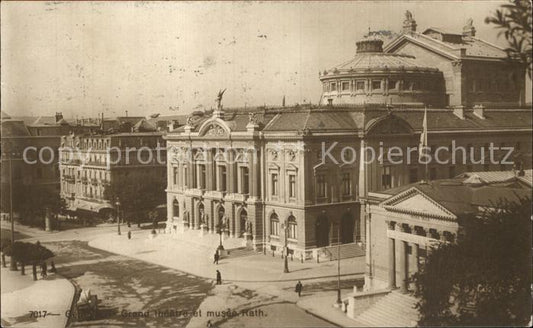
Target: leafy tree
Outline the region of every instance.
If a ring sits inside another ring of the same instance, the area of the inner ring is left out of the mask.
[[[417,289],[416,294],[420,299],[418,306],[420,315],[419,326],[523,326],[528,323],[531,312],[531,209],[530,200],[524,200],[517,204],[503,203],[494,207],[501,209],[487,212],[481,217],[470,216],[460,220],[460,229],[456,243],[442,244],[432,251],[419,272],[414,278]]]
[[[20,263],[21,263],[21,275],[25,275],[25,267],[28,263],[32,265],[33,277],[34,280],[37,280],[36,271],[36,265],[54,256],[53,252],[48,249],[42,245],[16,241],[12,247],[10,244],[4,248],[5,255],[12,256],[12,259]]]
[[[485,22],[489,24],[495,24],[497,29],[501,29],[500,36],[502,33],[510,46],[505,49],[509,58],[517,59],[526,65],[529,78],[533,77],[532,76],[532,5],[531,0],[511,0],[508,4],[502,5],[500,9],[496,11],[494,15],[485,19]]]
[[[150,215],[150,212],[157,206],[166,201],[165,188],[163,181],[151,181],[147,183],[143,181],[137,181],[133,179],[127,179],[119,183],[113,183],[105,192],[105,197],[115,202],[118,197],[121,211],[128,222],[135,222],[139,225],[144,220],[149,219],[153,221],[154,217]]]
[[[27,187],[25,188],[21,188],[13,197],[14,202],[13,206],[15,211],[19,212],[21,216],[20,221],[22,224],[44,228],[45,224],[45,217],[47,209],[52,217],[50,218],[56,218],[58,214],[63,213],[66,208],[65,200],[61,198],[59,194],[45,191],[38,189]]]

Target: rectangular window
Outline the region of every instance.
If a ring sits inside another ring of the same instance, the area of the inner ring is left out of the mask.
[[[382,189],[388,189],[392,187],[391,168],[390,166],[383,166],[382,169]]]
[[[278,174],[276,173],[272,173],[271,178],[271,193],[273,196],[277,196],[278,194]]]
[[[349,173],[343,173],[342,178],[342,182],[343,188],[342,186],[343,194],[344,195],[351,195],[351,174]]]
[[[325,175],[321,174],[316,176],[317,188],[317,197],[323,198],[326,197],[326,182]]]
[[[219,167],[220,171],[220,181],[219,179],[220,186],[219,184],[220,191],[226,192],[225,191],[227,190],[227,177],[226,166],[221,166]]]
[[[185,166],[183,169],[184,174],[183,175],[183,184],[186,188],[188,184],[188,168]]]
[[[336,82],[332,82],[330,85],[330,91],[335,91],[337,90],[337,86]]]
[[[296,175],[292,174],[290,174],[289,177],[289,198],[295,198],[296,196]]]
[[[248,167],[241,167],[241,193],[244,194],[248,194],[249,192],[249,171]]]
[[[356,90],[359,91],[364,91],[365,89],[365,81],[356,81]]]
[[[350,82],[346,81],[345,81],[341,83],[341,87],[342,91],[349,91],[350,89]]]
[[[411,168],[409,171],[409,183],[414,183],[418,181],[418,168]]]
[[[396,89],[397,87],[398,81],[396,80],[389,80],[388,88],[391,89]]]
[[[372,90],[380,90],[381,88],[381,80],[373,80],[372,83]]]
[[[176,185],[178,184],[178,169],[177,167],[173,167],[173,184]]]
[[[456,174],[455,166],[450,166],[448,169],[448,174],[449,178],[453,178],[457,175]]]
[[[199,187],[201,189],[205,189],[206,187],[206,166],[202,164],[203,165],[199,165],[199,179],[200,177],[199,184],[200,184]]]

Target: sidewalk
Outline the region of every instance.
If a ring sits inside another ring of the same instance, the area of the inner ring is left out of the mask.
[[[75,290],[73,285],[66,279],[60,276],[52,274],[43,280],[33,281],[31,267],[26,267],[26,275],[22,276],[19,271],[11,271],[7,268],[1,268],[1,310],[2,326],[17,327],[49,327],[54,328],[65,327],[67,320],[66,311],[70,310]],[[32,317],[31,311],[36,311]]]
[[[273,257],[267,254],[249,252],[243,256],[229,257],[220,260],[218,265],[213,264],[213,256],[219,241],[219,235],[208,235],[200,237],[198,231],[190,231],[179,234],[157,234],[154,239],[149,238],[150,230],[132,231],[132,239],[128,240],[126,231],[120,237],[115,233],[107,233],[90,241],[89,246],[175,269],[198,276],[214,280],[216,270],[221,270],[223,282],[275,282],[327,278],[337,277],[337,261],[328,261],[317,264],[314,260],[309,260],[302,263],[296,259],[288,262],[290,273],[283,273],[283,260],[279,257]],[[361,276],[364,272],[364,257],[345,259],[341,261],[341,276],[348,277]],[[236,240],[225,240],[224,245],[236,244]]]

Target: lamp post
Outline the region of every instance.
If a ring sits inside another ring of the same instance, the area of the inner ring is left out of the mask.
[[[9,164],[9,199],[10,201],[9,206],[10,210],[11,232],[11,244],[12,252],[13,254],[15,239],[14,227],[13,204],[13,181],[12,174],[13,176],[12,167],[12,159],[15,154],[12,150],[12,146],[11,142],[6,142],[5,145],[6,150],[3,153],[3,157],[8,160]],[[11,256],[10,265],[10,271],[16,271],[17,269],[16,262],[12,254]]]
[[[284,245],[285,254],[284,263],[284,273],[289,273],[288,262],[288,228],[289,230],[288,222],[286,219],[282,228],[284,229],[284,234],[285,238]]]
[[[219,210],[218,217],[217,231],[219,235],[219,245],[217,249],[217,250],[221,251],[225,249],[224,248],[222,242],[223,224],[223,215]]]
[[[342,303],[341,298],[340,277],[340,247],[341,243],[340,236],[340,230],[341,222],[340,219],[337,225],[338,229],[337,230],[337,269],[338,273],[337,286],[337,298],[336,303],[339,307]]]
[[[117,196],[117,200],[115,204],[116,208],[116,212],[117,226],[117,231],[118,235],[121,235],[120,224],[120,204],[119,199]]]

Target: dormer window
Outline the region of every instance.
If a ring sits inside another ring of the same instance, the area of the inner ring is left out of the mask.
[[[380,90],[381,88],[381,80],[373,80],[372,83],[372,90]]]
[[[356,81],[356,90],[359,91],[364,91],[365,89],[365,81]]]

